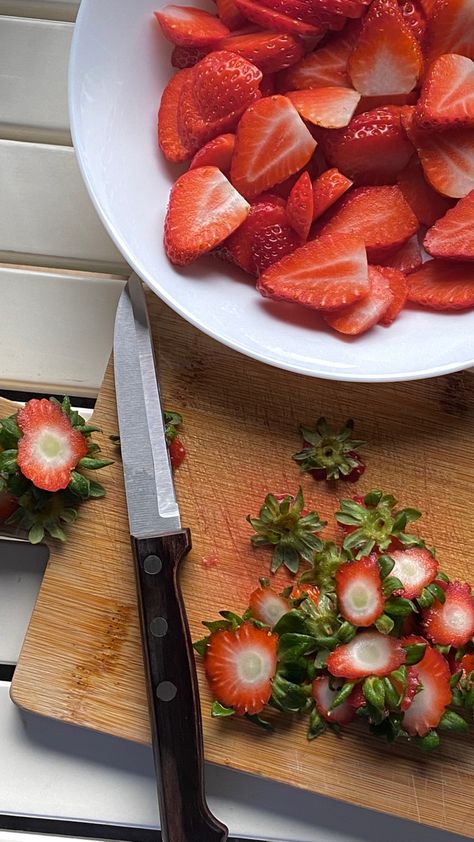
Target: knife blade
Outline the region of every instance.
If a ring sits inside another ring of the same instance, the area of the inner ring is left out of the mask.
[[[167,842],[225,842],[228,829],[210,813],[205,797],[203,747],[198,685],[190,636],[178,578],[179,566],[191,548],[190,530],[182,528],[166,441],[151,331],[143,288],[139,277],[132,274],[123,290],[117,310],[114,335],[114,364],[117,408],[131,541],[134,559],[146,679],[163,840]]]

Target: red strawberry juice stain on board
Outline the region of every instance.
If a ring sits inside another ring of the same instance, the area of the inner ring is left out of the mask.
[[[217,555],[214,554],[201,558],[201,566],[206,569],[215,567],[219,564],[219,559]]]

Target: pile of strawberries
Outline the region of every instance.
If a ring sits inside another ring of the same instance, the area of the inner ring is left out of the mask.
[[[261,719],[262,712],[307,715],[309,740],[328,729],[337,730],[358,718],[367,724],[371,733],[393,740],[414,739],[423,750],[438,747],[442,731],[466,732],[474,713],[474,597],[470,583],[448,580],[435,555],[420,538],[407,532],[406,527],[421,516],[414,508],[397,509],[394,497],[375,490],[362,497],[341,500],[335,518],[343,532],[341,547],[316,535],[326,525],[315,512],[305,512],[301,489],[295,498],[267,496],[258,519],[249,519],[256,532],[253,544],[274,546],[273,568],[277,550],[293,572],[298,571],[298,558],[311,564],[295,583],[278,594],[265,578],[251,594],[247,610],[241,614],[222,610],[220,620],[203,623],[210,634],[194,645],[204,659],[205,672],[215,700],[211,711],[215,717],[242,716],[270,729],[275,717]]]
[[[341,334],[360,334],[378,323],[390,325],[408,301],[442,311],[474,307],[474,62],[474,3],[463,0],[216,0],[217,16],[196,8],[167,5],[155,14],[163,33],[174,45],[171,64],[178,69],[163,92],[158,121],[159,144],[168,161],[191,163],[172,188],[165,225],[165,249],[172,263],[183,266],[212,251],[257,278],[257,289],[263,296],[297,303],[321,312],[326,322]]]

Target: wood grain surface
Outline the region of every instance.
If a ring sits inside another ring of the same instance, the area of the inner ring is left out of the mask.
[[[336,424],[354,416],[357,436],[366,439],[367,470],[356,491],[378,488],[395,493],[402,505],[418,506],[426,513],[419,529],[429,544],[435,544],[442,564],[452,575],[474,579],[473,503],[474,379],[470,372],[404,384],[348,384],[316,380],[271,368],[239,355],[204,336],[150,295],[149,300],[165,407],[182,411],[185,420],[183,436],[189,456],[175,475],[183,525],[192,529],[193,549],[184,566],[182,584],[193,639],[202,635],[201,619],[213,619],[220,608],[242,609],[259,576],[268,572],[270,552],[252,550],[245,515],[256,513],[266,492],[295,492],[300,481],[306,497],[326,519],[335,510],[339,494],[355,493],[353,485],[330,489],[299,472],[290,455],[300,448],[299,423],[311,424],[323,413]],[[12,700],[25,709],[135,741],[149,742],[149,731],[133,573],[120,459],[103,473],[108,498],[85,504],[65,546],[54,547],[12,685]],[[199,664],[206,759],[346,801],[472,836],[474,813],[474,733],[463,739],[447,737],[441,750],[426,756],[410,746],[391,748],[354,724],[342,738],[328,734],[310,744],[305,739],[305,724],[296,717],[271,735],[244,721],[218,721],[210,719],[210,699]],[[103,449],[110,454],[113,449],[106,436],[117,432],[113,377],[110,365],[96,406],[95,420],[104,428]]]

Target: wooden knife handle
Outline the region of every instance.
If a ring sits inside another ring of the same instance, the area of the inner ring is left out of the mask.
[[[183,529],[170,535],[146,539],[131,538],[136,566],[136,574],[154,755],[157,775],[163,842],[224,842],[227,838],[227,828],[212,815],[207,805],[204,788],[204,759],[199,695],[194,658],[186,616],[178,580],[179,565],[191,548],[191,536],[189,530]]]

